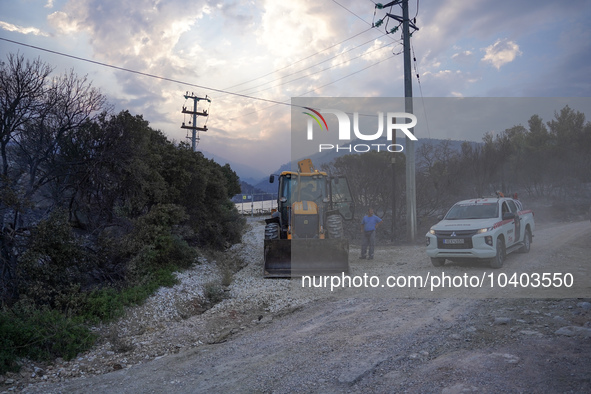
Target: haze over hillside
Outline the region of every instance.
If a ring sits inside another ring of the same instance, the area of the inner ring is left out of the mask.
[[[318,168],[323,164],[328,163],[338,157],[349,154],[348,150],[333,150],[329,151],[317,152],[309,156],[315,166]],[[415,151],[425,144],[429,144],[436,145],[444,141],[449,141],[451,150],[459,151],[461,149],[461,145],[467,141],[448,140],[440,139],[420,139],[415,142]],[[256,189],[266,192],[277,192],[277,185],[268,183],[268,174],[266,174],[254,184],[251,185]],[[292,162],[287,162],[282,165],[274,172],[275,174],[292,169]],[[390,145],[390,142],[384,137],[371,143],[376,144]],[[405,147],[406,143],[404,138],[397,138],[396,143]],[[348,144],[344,144],[340,147],[364,143],[363,141],[355,140]],[[468,141],[469,143],[477,145],[479,142]],[[293,160],[295,165],[296,161],[303,158],[298,158]],[[358,154],[363,152],[350,152],[353,154]],[[381,151],[385,150],[385,147],[380,147]]]
[[[258,169],[237,161],[231,160],[215,154],[206,151],[202,151],[203,155],[209,159],[213,159],[217,163],[223,166],[227,163],[236,173],[240,178],[240,180],[249,184],[255,184],[260,182],[262,178],[268,175]]]

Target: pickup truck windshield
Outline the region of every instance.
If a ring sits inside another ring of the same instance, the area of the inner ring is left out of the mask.
[[[498,204],[494,203],[495,204],[457,204],[452,207],[446,215],[444,219],[449,220],[476,219],[483,219],[494,218],[498,217]]]

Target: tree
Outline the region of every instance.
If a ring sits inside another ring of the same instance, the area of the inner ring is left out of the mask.
[[[105,97],[88,82],[86,77],[80,78],[72,72],[51,79],[52,68],[38,59],[32,62],[24,59],[23,55],[8,54],[6,62],[0,63],[0,153],[2,164],[0,184],[0,218],[2,229],[0,233],[0,278],[1,284],[0,297],[14,296],[14,275],[17,263],[15,254],[16,236],[40,218],[34,214],[34,206],[47,209],[52,203],[38,193],[48,184],[57,178],[65,167],[58,165],[63,143],[68,139],[72,139],[105,106]]]
[[[567,105],[558,112],[555,112],[555,118],[547,123],[549,129],[549,133],[554,143],[552,153],[555,159],[554,166],[559,175],[557,182],[560,192],[563,197],[578,191],[579,186],[583,183],[591,181],[591,177],[589,173],[591,169],[589,156],[591,153],[591,124],[585,122],[585,115],[579,111],[575,111]]]
[[[417,174],[417,207],[420,216],[430,216],[440,211],[443,207],[447,208],[453,204],[469,182],[469,178],[465,176],[464,168],[460,164],[461,155],[452,145],[450,140],[445,140],[436,145],[430,142],[424,143],[417,151],[417,157],[419,170]],[[464,149],[470,148],[469,144]]]

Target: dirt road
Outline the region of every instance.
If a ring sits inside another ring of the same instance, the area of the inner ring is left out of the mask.
[[[422,392],[444,393],[487,392],[591,392],[591,304],[589,299],[572,299],[518,298],[489,289],[482,300],[480,294],[456,293],[452,298],[448,293],[432,292],[425,287],[404,292],[381,287],[372,292],[350,289],[331,292],[325,288],[299,290],[299,281],[270,281],[267,286],[284,286],[283,296],[292,300],[291,307],[280,308],[278,313],[260,313],[260,306],[253,301],[252,308],[225,308],[208,318],[222,325],[227,335],[219,336],[217,342],[189,348],[111,373],[28,386],[25,392],[271,392],[275,393],[300,392]],[[538,227],[530,254],[511,254],[504,267],[494,273],[533,272],[551,268],[572,271],[578,287],[562,295],[579,296],[589,294],[591,257],[591,226],[588,221]],[[421,246],[400,246],[377,249],[374,261],[357,260],[358,250],[351,250],[352,275],[388,276],[427,271],[436,274]],[[491,269],[478,263],[448,263],[439,270],[458,276],[476,276]],[[254,224],[251,239],[254,256],[258,253],[260,225]],[[301,304],[294,301],[298,296],[314,300]],[[248,275],[261,274],[259,266]],[[207,319],[207,313],[197,318]]]

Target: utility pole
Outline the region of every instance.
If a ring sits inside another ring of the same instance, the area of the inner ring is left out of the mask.
[[[396,217],[397,219],[396,210],[396,165],[395,167],[396,161],[395,157],[396,153],[392,153],[391,161],[392,175],[392,205],[391,207],[392,215],[391,234],[392,232],[391,241],[393,242],[395,241],[396,227]]]
[[[407,238],[414,244],[417,231],[416,202],[415,164],[415,154],[414,141],[406,137],[406,184],[407,202],[406,206],[407,230]],[[405,112],[412,114],[413,110],[411,65],[410,46],[409,17],[408,4],[408,0],[402,0],[403,20],[403,33],[404,79],[405,101]],[[412,129],[409,131],[414,134]]]
[[[377,3],[376,8],[380,9],[400,4],[402,8],[402,17],[388,13],[386,15],[402,24],[404,72],[405,113],[413,114],[411,61],[410,50],[410,27],[414,31],[419,30],[414,23],[409,17],[408,0],[396,0],[384,5]],[[415,152],[414,141],[406,137],[406,205],[407,239],[414,243],[416,239],[417,231],[416,198],[415,165]],[[379,20],[373,25],[378,26],[382,24],[384,20]],[[396,27],[389,32],[394,33],[399,28]],[[413,129],[408,130],[414,134]]]
[[[198,111],[198,101],[204,100],[211,103],[211,99],[207,96],[203,98],[195,96],[192,92],[190,96],[187,91],[185,95],[184,94],[185,99],[193,99],[193,110],[188,110],[184,105],[181,112],[184,114],[188,114],[192,115],[192,121],[187,125],[183,121],[181,128],[186,129],[192,130],[192,137],[186,136],[192,140],[191,146],[193,151],[195,152],[200,138],[198,132],[201,131],[205,132],[208,130],[206,124],[202,127],[197,127],[197,117],[199,116],[208,117],[208,110]]]

